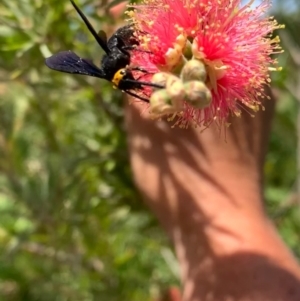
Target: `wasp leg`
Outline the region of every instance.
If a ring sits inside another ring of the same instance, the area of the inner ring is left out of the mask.
[[[131,96],[132,96],[141,100],[147,103],[149,103],[149,99],[141,96],[135,93],[128,90],[124,90],[124,92],[125,92]]]
[[[133,71],[138,71],[148,74],[155,74],[155,72],[150,72],[147,70],[141,67],[129,67],[127,68]]]
[[[142,75],[134,79],[138,82],[140,83],[141,81],[140,80],[144,75]],[[152,74],[152,73],[147,73],[147,74]],[[154,73],[153,74],[154,74]]]
[[[141,72],[145,74],[154,74],[157,72],[151,72],[141,67],[135,66],[136,67],[130,66],[126,68],[131,71],[137,71]],[[138,80],[144,76],[142,75],[140,76],[135,80]]]

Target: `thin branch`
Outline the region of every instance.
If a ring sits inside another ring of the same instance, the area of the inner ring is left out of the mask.
[[[290,54],[293,61],[297,67],[300,67],[300,50],[298,46],[293,42],[292,38],[288,32],[286,31],[281,31],[280,36],[283,42],[284,46],[288,51],[289,55]]]

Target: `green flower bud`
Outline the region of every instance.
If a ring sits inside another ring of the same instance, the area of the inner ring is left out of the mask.
[[[183,82],[191,81],[195,80],[205,82],[207,77],[206,70],[204,64],[200,61],[196,59],[192,59],[187,62],[182,69],[181,73],[180,77],[181,76]]]
[[[206,107],[209,106],[212,100],[212,96],[210,91],[203,82],[197,81],[189,81],[191,82],[184,83],[185,95],[185,101],[195,108],[201,109]]]

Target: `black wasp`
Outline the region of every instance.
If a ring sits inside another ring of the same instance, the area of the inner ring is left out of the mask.
[[[156,88],[163,88],[163,86],[147,82],[136,80],[133,75],[132,71],[136,70],[144,73],[148,72],[139,67],[134,67],[130,68],[130,50],[134,50],[138,43],[133,34],[134,32],[132,26],[128,25],[120,28],[107,40],[106,33],[102,30],[98,33],[97,33],[81,10],[77,6],[73,0],[70,0],[76,10],[85,23],[87,27],[94,37],[105,53],[102,59],[100,68],[95,65],[91,60],[82,58],[78,56],[72,51],[63,51],[53,55],[45,60],[46,65],[50,68],[62,72],[76,74],[87,75],[100,78],[105,79],[113,83],[114,87],[119,89],[134,97],[144,101],[149,102],[149,99],[136,94],[135,91],[142,91],[144,86],[148,86]]]

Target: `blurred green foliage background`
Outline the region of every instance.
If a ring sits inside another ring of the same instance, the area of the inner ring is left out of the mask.
[[[44,58],[58,51],[72,49],[82,56],[100,60],[102,53],[69,2],[60,0],[0,0],[0,300],[11,301],[76,301],[153,300],[160,290],[178,282],[177,263],[167,240],[151,214],[144,208],[140,197],[133,185],[126,148],[122,107],[122,93],[111,89],[110,84],[98,79],[64,74],[50,70],[44,64]],[[282,72],[274,74],[273,89],[278,101],[277,110],[265,168],[266,176],[266,207],[285,240],[296,254],[300,257],[300,238],[299,205],[296,194],[298,184],[297,171],[297,117],[299,121],[300,85],[300,3],[291,1],[295,9],[287,10],[283,4],[275,3],[275,13],[280,22],[287,25],[283,38],[285,53],[280,56],[280,64],[285,68]],[[79,4],[97,29],[101,28],[111,33],[121,24],[109,15],[106,2],[97,0],[77,0]]]

